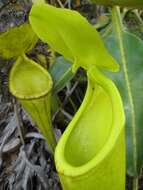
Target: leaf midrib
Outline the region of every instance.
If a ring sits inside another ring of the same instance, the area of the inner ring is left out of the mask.
[[[130,107],[131,109],[131,124],[132,130],[133,148],[133,159],[134,169],[137,170],[137,148],[136,131],[136,123],[135,112],[135,108],[133,98],[131,87],[131,85],[129,79],[128,73],[127,62],[125,52],[124,42],[123,37],[123,29],[122,24],[120,20],[120,14],[117,7],[115,7],[113,11],[114,23],[117,37],[119,45],[119,47],[121,58],[121,62],[123,69],[125,80],[127,88],[128,95]]]

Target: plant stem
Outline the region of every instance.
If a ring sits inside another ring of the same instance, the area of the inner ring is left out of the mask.
[[[133,11],[140,24],[143,25],[143,21],[137,9],[136,9]]]
[[[138,179],[139,178],[135,177],[133,179],[133,190],[138,190],[139,189],[138,184]]]
[[[118,43],[119,45],[119,49],[121,57],[122,67],[123,69],[126,82],[127,89],[128,95],[129,100],[130,104],[132,118],[131,123],[132,132],[133,146],[133,166],[136,173],[137,173],[137,147],[136,134],[136,130],[135,115],[133,99],[131,91],[131,87],[128,75],[127,61],[126,59],[124,43],[123,34],[123,25],[121,16],[120,12],[120,8],[118,6],[114,6],[112,9],[112,18],[114,31],[117,38]],[[134,177],[133,182],[133,190],[138,190],[138,178]]]
[[[57,1],[61,8],[64,8],[64,6],[60,0],[57,0]]]
[[[19,112],[19,108],[18,104],[14,98],[13,97],[13,101],[14,111],[16,115],[17,125],[17,127],[20,138],[22,144],[25,145],[25,143],[23,135],[23,127],[21,119]]]

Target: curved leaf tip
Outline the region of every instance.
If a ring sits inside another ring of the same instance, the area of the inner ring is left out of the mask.
[[[100,68],[104,68],[111,71],[115,72],[119,70],[119,66],[113,58],[108,52],[104,45],[104,44],[99,34],[94,27],[90,25],[88,21],[77,12],[68,9],[58,8],[51,6],[47,4],[33,5],[32,9],[30,13],[30,22],[32,27],[35,32],[41,39],[47,43],[56,51],[61,54],[66,58],[76,64],[75,68],[81,67],[87,70],[94,65]]]

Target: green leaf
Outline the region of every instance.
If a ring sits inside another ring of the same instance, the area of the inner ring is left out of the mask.
[[[115,82],[121,94],[124,103],[124,107],[126,114],[126,133],[127,155],[127,171],[131,176],[135,176],[140,173],[141,169],[143,165],[143,126],[142,128],[143,122],[143,66],[143,42],[139,38],[132,34],[127,32],[122,32],[121,39],[122,47],[122,51],[118,41],[117,35],[112,34],[106,39],[107,47],[111,53],[119,63],[121,68],[120,72],[115,74],[108,74]]]
[[[22,25],[8,30],[8,31],[1,34],[0,35],[0,56],[4,57],[5,58],[17,57],[23,53],[28,51],[33,48],[33,47],[37,41],[37,37],[33,31],[30,25],[26,23]]]
[[[34,4],[38,4],[45,3],[45,0],[32,0],[33,5]]]
[[[74,74],[73,75],[72,70],[71,63],[64,58],[65,57],[59,56],[61,57],[58,57],[49,70],[50,73],[53,79],[54,83],[54,93],[57,93],[65,87],[67,83],[68,82],[73,78]]]
[[[101,68],[105,68],[112,71],[118,71],[118,66],[115,61],[107,51],[98,32],[96,31],[94,27],[89,24],[87,20],[78,13],[78,12],[66,9],[53,7],[47,4],[42,4],[40,5],[33,5],[32,9],[30,13],[30,22],[32,27],[35,32],[43,41],[48,43],[54,50],[61,54],[67,59],[74,63],[74,67],[75,71],[80,66],[86,69],[90,68],[95,65]],[[102,56],[102,61],[101,59]]]
[[[51,106],[52,114],[53,115],[59,110],[60,106],[60,102],[59,98],[57,94],[53,93],[52,96],[51,100],[52,104]]]
[[[120,6],[125,7],[140,8],[143,8],[143,1],[141,0],[107,0],[109,1],[105,0],[92,0],[92,2],[102,5],[105,5],[112,6],[110,5],[114,6],[118,6],[116,5]]]

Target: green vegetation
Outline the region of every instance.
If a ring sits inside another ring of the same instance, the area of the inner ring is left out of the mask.
[[[125,19],[131,8],[143,9],[143,2],[140,0],[135,1],[131,0],[118,1],[94,0],[94,3],[101,5],[110,6],[108,14],[104,15],[104,19],[99,20],[95,26],[91,25],[87,19],[78,12],[64,7],[59,0],[61,8],[48,4],[42,0],[35,0],[29,15],[29,21],[21,25],[10,29],[0,34],[0,56],[6,59],[14,58],[14,62],[9,77],[9,89],[11,93],[32,118],[47,142],[52,157],[54,157],[56,169],[59,175],[63,190],[125,190],[126,174],[132,177],[132,190],[139,190],[139,179],[143,166],[143,119],[142,115],[143,111],[143,61],[142,57],[143,53],[143,43],[140,32],[136,30],[131,30],[126,24]],[[70,98],[70,101],[76,113],[64,131],[59,141],[55,136],[52,116],[58,111],[58,94],[73,78],[79,70],[85,72],[86,76],[87,86],[86,92],[83,100],[78,110]],[[48,45],[53,59],[47,67],[45,58],[41,54],[37,55],[39,62],[35,59],[33,61],[29,54],[35,46],[39,39]],[[131,11],[135,16],[137,21],[137,25],[142,32],[143,21],[138,9]]]

